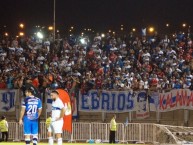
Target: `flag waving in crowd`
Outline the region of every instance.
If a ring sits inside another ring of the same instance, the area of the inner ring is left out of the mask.
[[[70,133],[72,133],[72,113],[71,104],[70,97],[66,91],[62,89],[57,89],[57,91],[59,94],[60,99],[61,99],[64,104],[65,108],[65,114],[63,118],[64,122],[63,126],[63,130],[68,131]]]

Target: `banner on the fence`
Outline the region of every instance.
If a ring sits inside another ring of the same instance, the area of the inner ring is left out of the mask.
[[[192,91],[188,89],[180,89],[178,90],[171,90],[170,92],[162,93],[159,94],[159,111],[162,112],[170,111],[178,109],[185,109],[192,110],[193,108],[193,91]]]
[[[154,111],[165,112],[180,109],[186,109],[193,110],[193,91],[192,91],[188,89],[180,89],[176,90],[172,90],[169,92],[164,93],[152,92],[148,92],[148,94],[144,91],[135,92],[127,91],[108,91],[102,90],[104,91],[90,90],[87,94],[83,94],[79,93],[79,111],[100,112],[112,112],[119,113],[132,111],[136,111],[136,117],[139,118],[145,118],[149,116],[149,111]]]
[[[11,112],[15,111],[15,106],[16,98],[17,90],[0,90],[0,112]]]
[[[123,112],[127,112],[132,111],[136,109],[135,103],[136,99],[136,94],[133,94],[133,92],[125,91],[104,91],[106,90],[100,91],[95,90],[91,90],[87,93],[89,94],[83,94],[79,93],[79,111],[83,111],[88,112],[86,111],[101,112],[116,112],[118,113]]]
[[[138,95],[135,97],[137,100],[137,104],[136,102],[137,106],[135,107],[137,107],[136,112],[136,118],[139,119],[143,119],[149,117],[149,105],[148,96],[146,91],[143,91],[136,93]]]
[[[148,96],[149,110],[152,111],[158,111],[159,107],[159,93],[158,92],[150,91],[149,93],[148,91]]]

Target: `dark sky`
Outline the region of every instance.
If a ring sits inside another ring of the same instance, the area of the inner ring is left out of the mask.
[[[166,23],[170,23],[171,27],[175,28],[180,26],[184,21],[189,25],[193,24],[193,0],[56,0],[56,22],[57,28],[62,29],[68,29],[72,25],[78,28],[82,29],[86,27],[94,28],[97,30],[114,29],[119,28],[121,24],[122,24],[129,29],[131,27],[142,27],[152,25],[159,28],[164,27]],[[1,30],[3,25],[7,25],[7,29],[12,30],[17,29],[17,24],[21,22],[25,23],[27,28],[31,29],[34,25],[43,25],[47,26],[53,23],[53,0],[1,0],[0,9],[0,24]]]

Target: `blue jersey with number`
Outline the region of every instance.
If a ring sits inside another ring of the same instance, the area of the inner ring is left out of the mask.
[[[22,105],[22,107],[25,107],[25,116],[30,120],[34,120],[38,119],[38,110],[42,108],[42,103],[40,99],[36,97],[32,96],[28,97],[26,97],[23,102]]]

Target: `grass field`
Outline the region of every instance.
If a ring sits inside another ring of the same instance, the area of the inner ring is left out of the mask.
[[[25,145],[25,143],[23,142],[0,142],[0,145]],[[89,145],[89,143],[63,143],[63,145]],[[38,143],[38,145],[48,145],[48,143]],[[100,144],[105,145],[110,145],[108,144],[104,143],[106,144],[102,143]],[[118,145],[125,145],[127,144],[115,144]],[[57,143],[54,143],[54,145],[57,145]],[[129,144],[127,145],[132,145],[133,144]],[[32,145],[32,143],[30,144]]]

